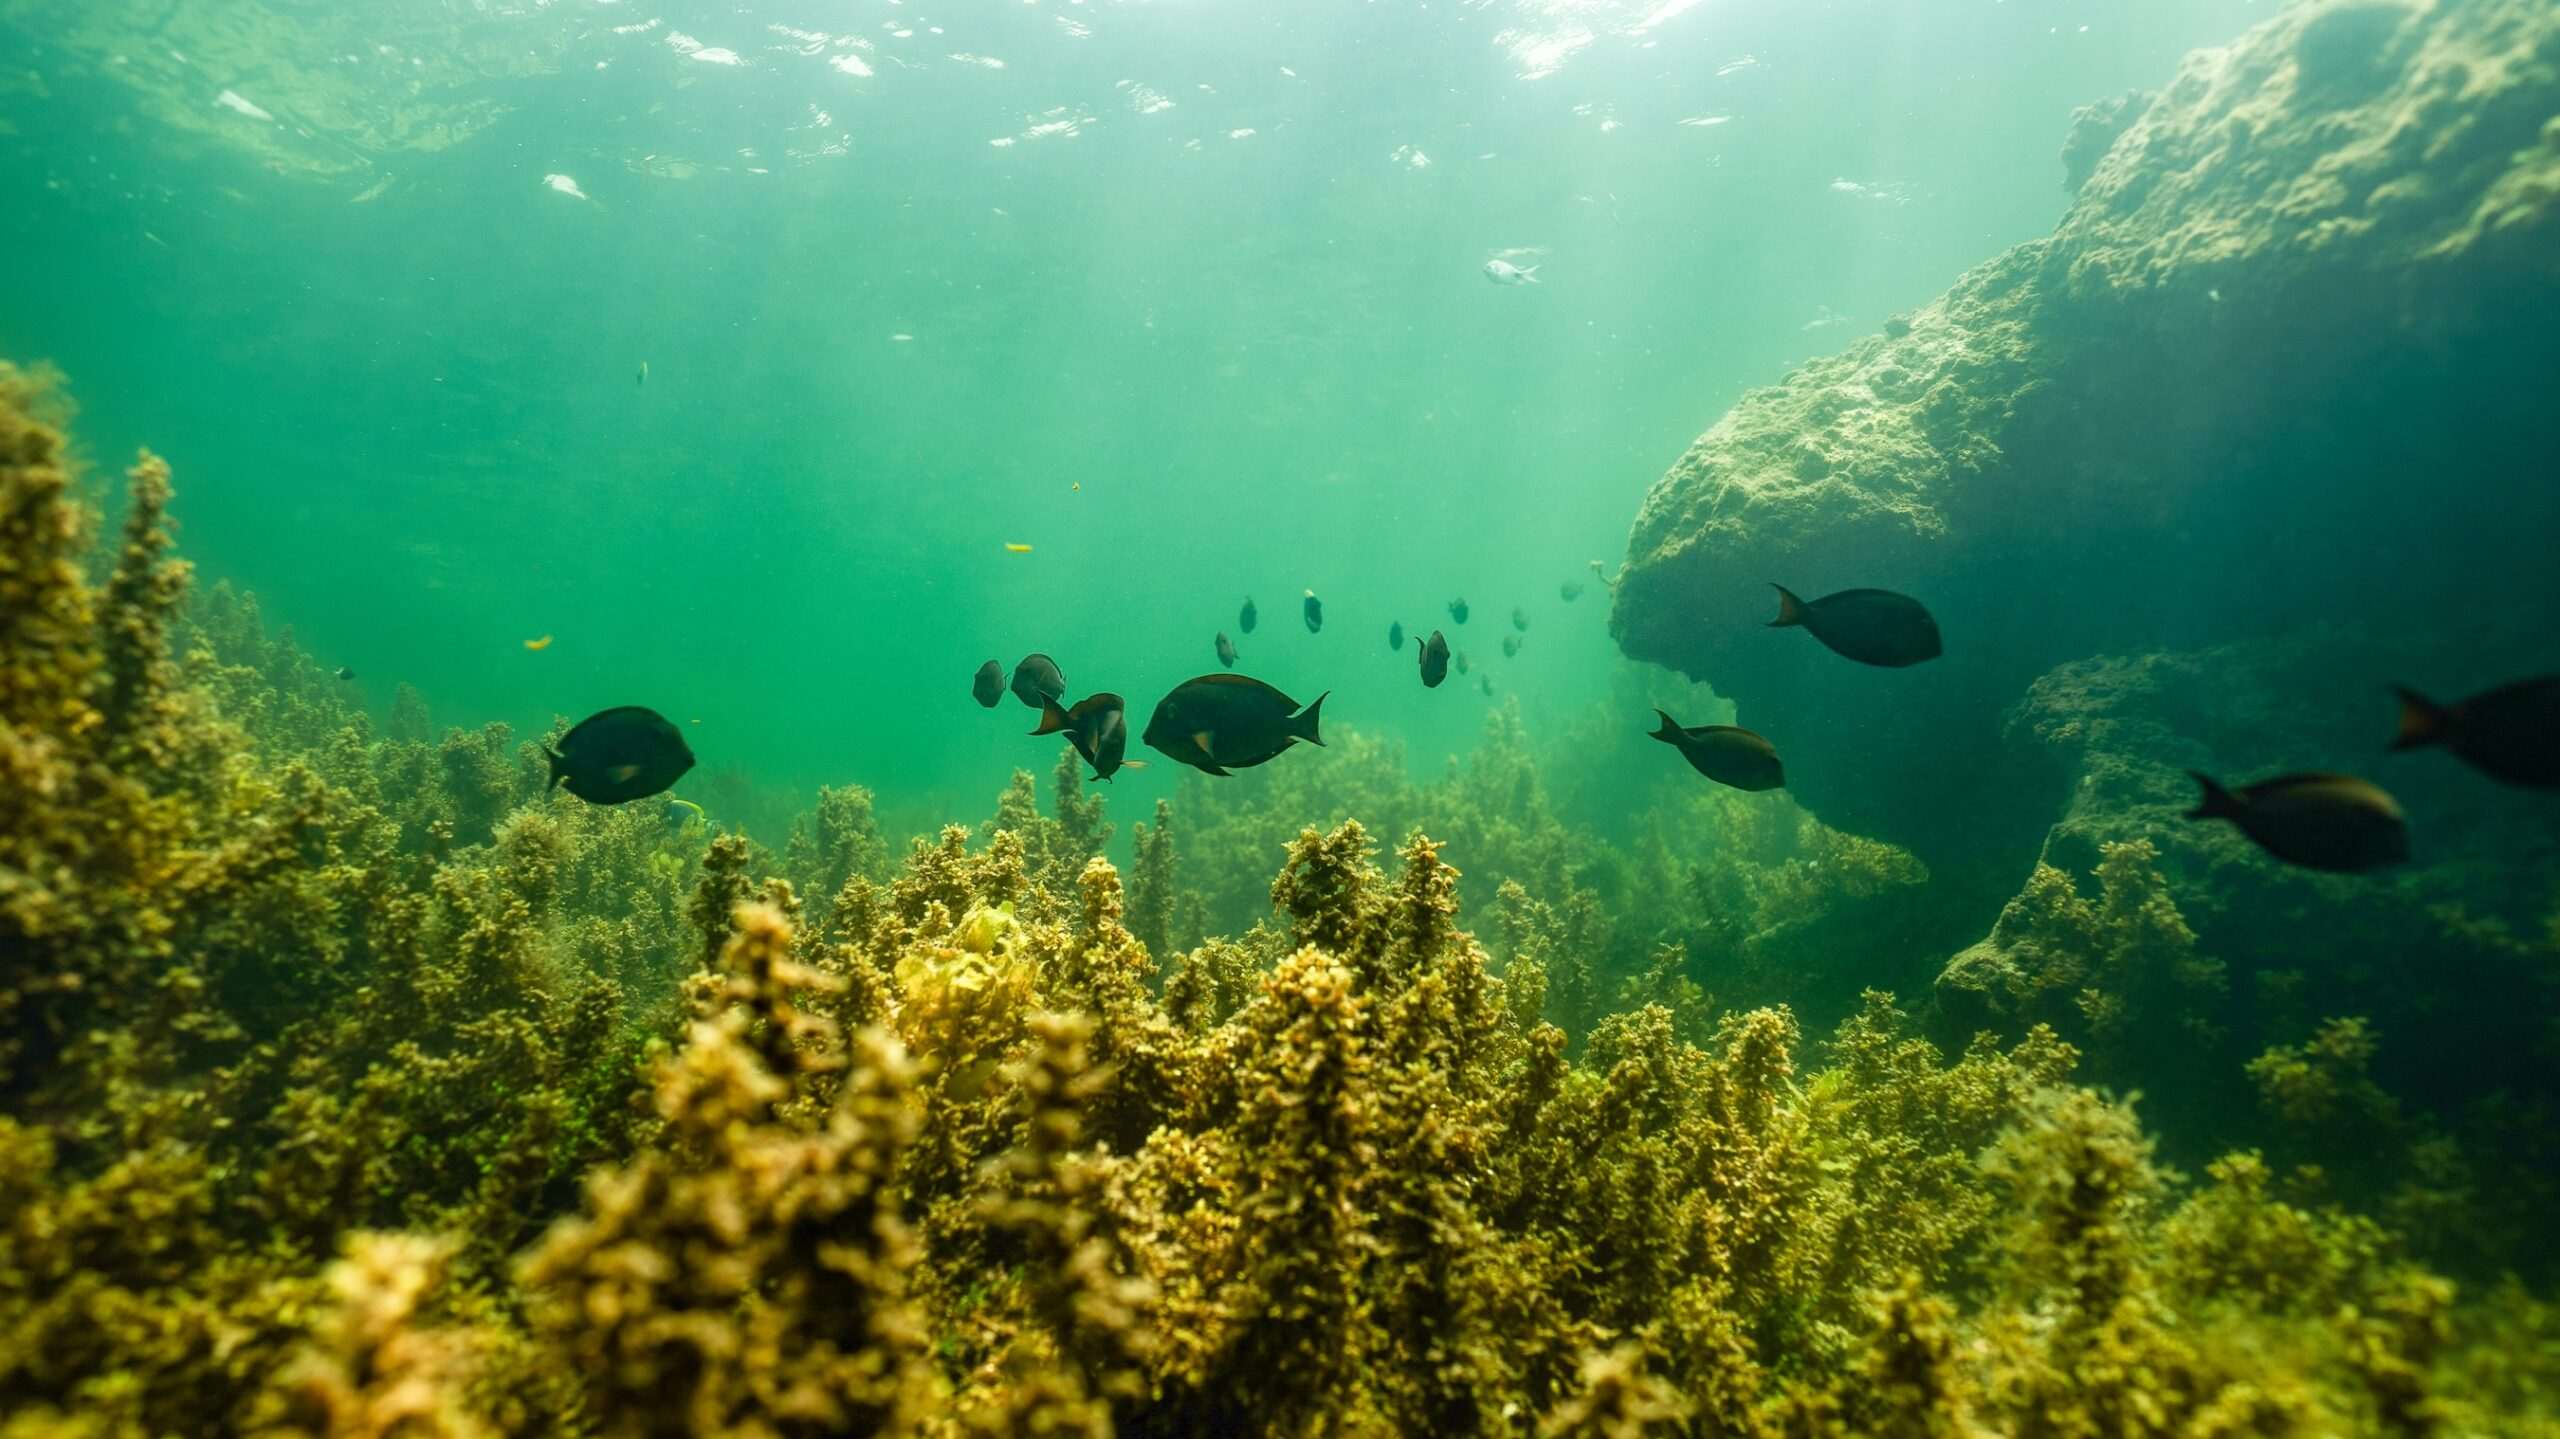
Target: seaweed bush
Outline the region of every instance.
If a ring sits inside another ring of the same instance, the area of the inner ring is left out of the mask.
[[[1820,1041],[1782,1004],[1715,1005],[1678,936],[1629,935],[1601,897],[1627,871],[1546,812],[1506,714],[1474,766],[1437,788],[1407,785],[1384,746],[1230,806],[1157,809],[1124,891],[1102,805],[1063,763],[1045,813],[1020,775],[989,822],[914,840],[894,865],[861,790],[829,790],[778,855],[700,822],[553,795],[504,733],[426,730],[421,703],[379,733],[226,595],[182,621],[186,571],[169,553],[166,469],[146,457],[102,582],[85,571],[87,523],[28,379],[0,370],[0,1332],[0,1435],[1316,1435],[2259,1435],[2555,1433],[2553,1312],[2513,1285],[2470,1299],[2415,1262],[2392,1221],[2293,1193],[2259,1153],[2230,1152],[2193,1183],[2162,1165],[2131,1103],[2080,1083],[2081,1049],[2050,1022],[1943,1051],[1883,992],[1860,993]],[[2353,1111],[2359,1035],[2341,1029],[2318,1051],[2270,1057],[2261,1080],[2301,1113]],[[2088,975],[2094,985],[2179,973],[2175,932],[2130,889],[2087,923],[2131,926]],[[1797,826],[1788,840],[1880,887],[1906,882],[1903,862]],[[1774,847],[1696,913],[1805,886]],[[1360,816],[1396,825],[1392,864]]]

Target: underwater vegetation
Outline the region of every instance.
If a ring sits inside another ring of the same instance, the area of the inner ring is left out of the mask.
[[[2381,1121],[2423,1128],[2372,1071],[2390,1027],[2336,1016],[2245,1065],[2296,1153],[2237,1145],[2182,1173],[2121,1091],[2089,1081],[2131,1037],[2229,1024],[2228,970],[2201,956],[2144,834],[2105,841],[2093,900],[2054,866],[2002,917],[1981,1026],[1944,1036],[1893,996],[1775,971],[1884,933],[1870,917],[1928,873],[1910,853],[1689,775],[1615,844],[1563,821],[1509,707],[1440,782],[1414,785],[1388,742],[1345,730],[1315,763],[1187,783],[1139,827],[1128,879],[1103,856],[1114,826],[1065,745],[1048,792],[1018,774],[989,819],[892,847],[858,786],[823,790],[776,851],[693,812],[588,804],[550,785],[545,743],[495,727],[433,731],[414,692],[377,724],[235,591],[195,592],[172,543],[170,469],[143,456],[112,535],[78,497],[57,390],[0,368],[0,1334],[0,1436],[389,1435],[2259,1435],[2560,1433],[2560,1320],[2521,1283],[2447,1279],[2412,1236],[2448,1212],[2349,1205],[2321,1177]],[[2496,1163],[2449,1130],[2407,1137],[2439,1166]],[[1783,978],[1828,1016],[1756,1000]],[[2537,1246],[2529,1227],[2484,1257],[2493,1271]],[[2549,936],[2483,937],[2541,957]],[[1669,918],[1636,934],[1635,893]]]

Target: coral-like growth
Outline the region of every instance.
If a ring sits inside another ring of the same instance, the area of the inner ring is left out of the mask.
[[[2003,928],[2013,1043],[1981,1033],[1950,1057],[1873,991],[1816,1045],[1782,1004],[1717,1009],[1687,952],[1606,909],[1627,867],[1554,817],[1503,715],[1478,773],[1376,797],[1456,817],[1446,842],[1409,828],[1390,859],[1351,817],[1271,839],[1248,929],[1175,950],[1190,857],[1279,818],[1282,788],[1187,828],[1178,865],[1160,807],[1125,895],[1100,801],[1062,765],[1053,818],[1022,776],[983,830],[953,824],[888,865],[863,790],[830,789],[778,859],[742,835],[555,794],[503,732],[377,733],[331,692],[280,703],[306,660],[230,596],[186,633],[155,465],[101,584],[86,577],[55,436],[0,382],[0,589],[12,643],[0,681],[0,1273],[0,1430],[19,1435],[737,1436],[1262,1435],[2103,1435],[2550,1432],[2553,1311],[2515,1286],[2474,1301],[2413,1261],[2397,1226],[2480,1212],[2470,1147],[2411,1122],[2394,1146],[2423,1181],[2364,1215],[2248,1150],[2220,1156],[2193,1187],[2161,1164],[2130,1103],[2080,1083],[2082,1056],[2118,1055],[2215,984],[2144,846],[2110,848],[2090,900],[2056,870]],[[2370,1085],[2378,1032],[2341,1020],[2255,1066],[2272,1105],[2310,1126],[2397,1113]],[[1749,863],[1777,910],[1803,904],[1795,864],[1898,888],[1908,857],[1787,819],[1796,851]]]

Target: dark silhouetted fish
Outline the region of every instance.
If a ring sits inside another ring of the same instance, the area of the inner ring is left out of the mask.
[[[1457,672],[1462,676],[1468,674],[1470,670],[1470,662],[1468,656],[1463,652],[1457,652],[1454,657],[1454,664]]]
[[[1124,701],[1120,695],[1106,692],[1087,696],[1070,709],[1061,711],[1054,703],[1044,705],[1041,724],[1032,732],[1033,736],[1064,732],[1073,748],[1095,769],[1094,779],[1109,781],[1124,763],[1126,737]]]
[[[1309,633],[1320,632],[1323,622],[1323,604],[1312,589],[1304,590],[1303,611],[1304,620]]]
[[[973,682],[972,695],[980,705],[991,708],[998,704],[1006,689],[1004,672],[998,660],[989,659],[977,670]]]
[[[352,681],[356,678],[356,674],[351,667],[342,666],[335,672],[336,678],[342,681]]]
[[[1501,645],[1502,651],[1506,658],[1516,657],[1521,647],[1522,641],[1518,635],[1504,637]]]
[[[1942,653],[1938,626],[1921,603],[1906,596],[1878,589],[1848,589],[1808,603],[1774,582],[1781,599],[1779,616],[1769,623],[1771,627],[1801,626],[1832,651],[1859,662],[1882,667],[1905,667],[1936,657]]]
[[[1494,695],[1495,690],[1489,675],[1480,678],[1480,684],[1483,694],[1489,698]]]
[[[1391,651],[1400,652],[1405,641],[1405,633],[1400,621],[1391,622],[1390,630],[1388,635]]]
[[[1749,730],[1731,726],[1682,727],[1666,713],[1656,709],[1663,723],[1650,736],[1675,746],[1695,771],[1712,780],[1737,789],[1757,792],[1784,786],[1783,768],[1773,745],[1765,738]]]
[[[1569,603],[1577,601],[1586,588],[1581,582],[1568,580],[1560,585],[1559,594],[1562,601]]]
[[[1511,616],[1512,622],[1516,630],[1525,633],[1530,624],[1524,608],[1515,606]]]
[[[1142,736],[1145,743],[1177,761],[1216,776],[1264,763],[1300,740],[1322,745],[1317,725],[1324,694],[1301,711],[1295,701],[1268,683],[1243,675],[1220,673],[1198,676],[1175,688],[1158,703]]]
[[[1238,660],[1238,653],[1233,643],[1224,632],[1218,632],[1215,639],[1215,654],[1224,668],[1232,669]]]
[[[1425,688],[1436,688],[1446,677],[1450,668],[1451,653],[1443,633],[1435,629],[1427,639],[1418,645],[1418,664],[1421,681]]]
[[[1243,603],[1238,616],[1240,633],[1250,635],[1254,630],[1258,621],[1258,610],[1252,598],[1248,596]]]
[[[695,758],[676,727],[657,712],[637,705],[604,710],[580,722],[563,736],[556,750],[547,748],[551,785],[564,787],[584,801],[606,805],[619,804],[664,792],[695,764]]]
[[[2391,747],[2397,751],[2439,744],[2483,773],[2510,784],[2535,788],[2560,788],[2560,675],[2545,675],[2502,685],[2449,706],[2438,705],[2410,689],[2395,687],[2402,704],[2398,737]]]
[[[1010,690],[1025,707],[1037,709],[1062,700],[1065,688],[1062,672],[1053,660],[1044,654],[1034,653],[1023,658],[1016,666],[1010,682]]]
[[[1463,597],[1454,599],[1448,603],[1447,609],[1454,623],[1462,625],[1467,622],[1469,607],[1467,601]]]
[[[2186,813],[2189,819],[2228,819],[2263,850],[2286,863],[2331,872],[2360,872],[2403,862],[2409,857],[2408,835],[2400,807],[2384,790],[2360,778],[2319,772],[2287,775],[2230,791],[2200,772],[2188,771],[2203,791],[2199,805]]]

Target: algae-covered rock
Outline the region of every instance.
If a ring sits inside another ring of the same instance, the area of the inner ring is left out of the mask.
[[[2222,49],[2195,53],[2158,97],[2083,113],[2067,163],[2088,173],[2057,231],[1988,261],[1901,324],[1747,395],[1656,483],[1635,520],[1611,624],[1624,651],[1710,681],[1788,750],[1791,787],[1827,819],[1915,846],[1936,868],[2028,841],[2044,819],[1998,767],[1998,714],[2036,674],[2088,654],[2186,648],[2319,622],[2560,604],[2544,540],[2560,517],[2560,488],[2538,481],[2560,436],[2547,384],[2560,359],[2560,10],[2540,0],[2443,0],[2402,6],[2335,0],[2292,8]],[[1794,634],[1767,630],[1774,580],[1806,595],[1869,584],[1919,595],[1941,621],[1946,658],[1892,675],[1844,665]]]
[[[2456,693],[2450,666],[2521,667],[2538,646],[2531,631],[2325,628],[2209,649],[2076,660],[2039,677],[2005,719],[2006,764],[2058,813],[1987,936],[1949,959],[1935,986],[1940,1019],[1949,1029],[2018,1028],[2039,1017],[2119,1031],[2107,1081],[2141,1088],[2158,1100],[2224,1109],[2230,1074],[2269,1045],[2301,1042],[2327,1015],[2373,1015],[2385,1038],[2380,1066],[2387,1089],[2452,1108],[2495,1089],[2540,1102],[2550,1095],[2552,964],[2530,941],[2560,906],[2560,837],[2540,796],[2501,786],[2441,752],[2388,753],[2395,704],[2373,672]],[[2405,807],[2413,839],[2407,867],[2359,876],[2334,876],[2283,866],[2226,823],[2187,820],[2199,792],[2189,769],[2237,784],[2301,768],[2344,770],[2382,783]],[[2245,1115],[2181,1115],[2186,1133],[2227,1125]],[[2135,912],[2160,898],[2174,907],[2174,927]],[[2155,877],[2127,875],[2121,851],[2132,844]],[[2164,926],[2187,932],[2175,946],[2152,942]]]

